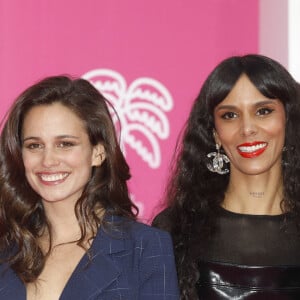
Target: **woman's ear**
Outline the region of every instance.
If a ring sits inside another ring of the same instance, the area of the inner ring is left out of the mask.
[[[97,145],[93,147],[92,162],[92,166],[96,166],[96,167],[101,165],[105,159],[106,157],[104,146],[101,144],[97,144]]]

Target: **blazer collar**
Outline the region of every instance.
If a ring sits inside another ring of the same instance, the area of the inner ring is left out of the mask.
[[[120,268],[116,264],[113,259],[113,254],[125,251],[126,235],[124,228],[131,223],[120,217],[108,216],[104,219],[116,225],[121,221],[122,225],[119,230],[118,227],[112,227],[115,229],[106,229],[100,228],[91,246],[91,261],[86,254],[84,255],[75,269],[67,283],[60,297],[60,300],[79,299],[93,299],[94,296],[102,293],[113,281],[117,279],[121,272]],[[0,299],[26,300],[26,290],[24,285],[11,268],[5,269],[5,263],[0,266],[0,272],[5,272],[0,274]],[[111,300],[114,299],[112,295]]]
[[[59,300],[76,299],[92,299],[97,295],[101,294],[110,284],[120,276],[121,271],[113,259],[113,254],[125,251],[125,235],[124,231],[116,229],[110,230],[105,230],[101,228],[95,238],[91,247],[91,260],[89,260],[88,256],[84,255],[82,259],[77,266],[69,280]],[[115,224],[115,219],[111,221]]]

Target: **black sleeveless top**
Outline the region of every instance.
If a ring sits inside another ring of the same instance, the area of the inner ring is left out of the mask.
[[[286,214],[275,216],[238,214],[220,208],[216,231],[214,235],[202,243],[198,263],[200,277],[197,283],[197,288],[199,299],[258,299],[300,299],[300,239],[295,222],[290,214]]]

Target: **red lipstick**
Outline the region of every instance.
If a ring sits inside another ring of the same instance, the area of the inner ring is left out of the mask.
[[[238,152],[242,157],[247,158],[252,158],[257,157],[263,153],[266,149],[268,144],[265,142],[259,141],[255,141],[257,142],[248,143],[244,143],[238,146],[237,148]]]

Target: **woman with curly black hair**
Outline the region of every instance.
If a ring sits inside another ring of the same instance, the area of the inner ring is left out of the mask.
[[[267,57],[258,55],[233,56],[223,61],[214,69],[205,82],[193,106],[183,134],[183,140],[176,152],[177,158],[166,193],[169,207],[156,217],[153,224],[170,232],[173,238],[181,295],[181,299],[300,299],[300,123],[300,109],[299,86],[282,65]]]
[[[44,79],[25,90],[13,104],[5,120],[0,139],[0,299],[23,300],[33,300],[140,299],[178,299],[177,279],[171,239],[168,233],[140,223],[136,222],[137,209],[129,197],[127,185],[127,181],[130,177],[129,168],[121,151],[116,136],[114,126],[105,99],[88,81],[64,76],[55,76]]]

